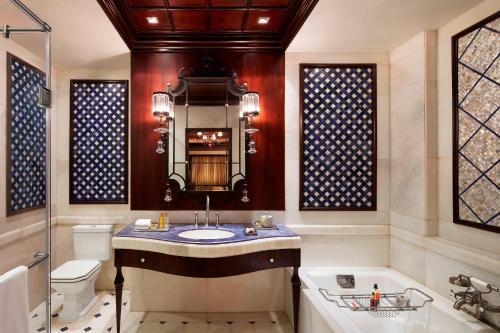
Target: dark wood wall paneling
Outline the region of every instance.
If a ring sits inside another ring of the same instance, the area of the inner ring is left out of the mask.
[[[284,150],[284,52],[212,52],[147,53],[132,52],[131,135],[131,209],[136,210],[160,210],[165,209],[196,210],[204,208],[204,196],[174,191],[172,202],[168,203],[164,201],[167,180],[166,161],[166,154],[159,155],[154,151],[158,137],[153,130],[157,125],[151,111],[152,92],[164,89],[167,83],[176,84],[179,69],[184,66],[197,67],[202,56],[211,56],[237,72],[240,83],[247,82],[250,89],[260,93],[261,114],[254,122],[259,131],[255,136],[257,153],[248,158],[247,171],[250,202],[246,203],[241,202],[241,192],[236,195],[229,195],[222,193],[211,193],[211,207],[216,210],[284,210],[285,206],[284,197],[285,193],[284,174],[285,155]]]

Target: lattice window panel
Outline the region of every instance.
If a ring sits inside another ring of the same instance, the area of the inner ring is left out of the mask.
[[[459,33],[453,37],[453,48],[454,80],[453,84],[454,118],[454,222],[496,231],[500,232],[500,113],[500,18],[498,13]]]
[[[302,154],[301,159],[300,210],[376,210],[376,65],[312,65],[301,65],[301,102],[302,106],[301,133]]]
[[[39,86],[45,86],[45,74],[33,66],[13,55],[8,53],[7,59],[8,63],[7,78],[7,197],[7,215],[9,216],[45,206],[46,198],[46,148],[46,134],[45,109],[37,105]]]
[[[70,84],[71,88],[71,102],[70,175],[70,203],[76,204],[121,203],[128,203],[128,81],[98,81],[72,80]]]

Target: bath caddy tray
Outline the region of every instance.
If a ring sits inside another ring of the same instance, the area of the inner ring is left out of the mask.
[[[370,294],[351,294],[339,295],[331,294],[325,289],[319,288],[320,292],[327,301],[336,303],[338,307],[351,309],[351,311],[360,312],[367,312],[374,317],[396,317],[400,312],[411,311],[416,311],[421,308],[422,308],[428,303],[433,302],[433,298],[420,290],[415,288],[406,288],[403,292],[397,293],[380,293],[380,304],[376,307],[370,307]],[[415,298],[416,294],[421,294],[418,298],[418,304],[412,304],[412,302]]]

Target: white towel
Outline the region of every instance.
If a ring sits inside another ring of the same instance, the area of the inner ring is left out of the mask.
[[[28,291],[28,268],[24,266],[19,266],[0,276],[0,302],[2,305],[0,313],[0,333],[30,333]]]
[[[138,229],[149,229],[151,224],[151,219],[137,219],[135,223],[135,228]]]

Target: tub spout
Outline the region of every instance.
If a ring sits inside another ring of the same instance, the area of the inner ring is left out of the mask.
[[[465,304],[467,304],[467,300],[464,298],[456,300],[453,306],[454,308],[455,309],[460,311]]]

